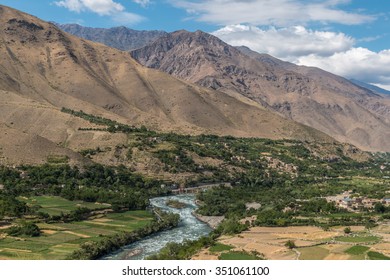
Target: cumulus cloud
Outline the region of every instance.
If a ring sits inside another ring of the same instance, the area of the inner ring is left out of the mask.
[[[355,46],[357,41],[353,38],[343,33],[339,33],[327,31],[317,31],[306,28],[302,26],[296,26],[284,28],[279,28],[271,27],[266,29],[253,26],[239,24],[227,26],[211,33],[229,44],[235,46],[246,46],[257,52],[270,54],[280,59],[302,65],[318,67],[328,71],[348,78],[352,78],[377,85],[390,90],[390,50],[384,50],[380,52],[374,52],[367,49]]]
[[[349,78],[354,78],[366,82],[378,85],[385,88],[390,89],[390,49],[378,52],[374,52],[365,48],[357,47],[359,48],[352,48],[346,51],[336,53],[328,57],[323,57],[313,54],[306,56],[300,57],[297,62],[298,64],[318,67],[333,73]]]
[[[314,53],[319,56],[328,56],[338,52],[345,51],[351,48],[355,42],[353,38],[342,33],[329,32],[325,31],[314,31],[301,26],[296,26],[285,28],[279,28],[271,27],[267,29],[263,29],[254,26],[240,25],[230,25],[211,33],[229,44],[236,46],[246,46],[260,53],[266,53],[292,62],[302,56],[309,55]]]
[[[111,0],[66,0],[62,1],[58,1],[54,3],[60,7],[64,7],[72,11],[79,13],[83,11],[91,11],[100,15],[111,15],[111,14],[124,11],[125,8],[119,3],[117,3]]]
[[[200,21],[206,22],[219,25],[245,24],[256,25],[271,25],[278,26],[301,25],[311,22],[328,22],[345,24],[350,25],[360,24],[373,20],[374,16],[350,12],[342,10],[339,6],[351,2],[344,0],[312,1],[300,0],[200,0],[196,1],[192,0],[176,0],[171,2],[176,6],[185,9]]]
[[[71,11],[79,13],[87,11],[95,13],[101,16],[111,16],[114,20],[123,24],[130,24],[137,23],[145,19],[142,16],[125,11],[125,7],[123,5],[112,0],[64,0],[54,2],[57,6],[66,8]],[[146,1],[139,1],[142,2],[148,2]]]

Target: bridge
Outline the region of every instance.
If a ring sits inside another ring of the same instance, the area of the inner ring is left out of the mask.
[[[231,183],[223,182],[220,183],[206,184],[199,185],[194,187],[186,187],[180,186],[178,189],[172,190],[172,193],[176,195],[178,194],[195,193],[201,192],[206,190],[209,189],[220,186],[229,187],[231,187]]]

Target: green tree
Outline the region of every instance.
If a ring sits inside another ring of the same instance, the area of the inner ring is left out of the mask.
[[[346,227],[345,229],[344,227],[344,233],[346,234],[350,234],[352,232],[350,227]]]
[[[285,244],[286,247],[290,249],[296,248],[296,245],[294,241],[290,240],[288,240]]]

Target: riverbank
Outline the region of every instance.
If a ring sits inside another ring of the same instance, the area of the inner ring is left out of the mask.
[[[225,218],[224,216],[203,216],[194,212],[193,211],[193,216],[200,221],[205,223],[209,225],[212,229],[216,229],[218,226]]]

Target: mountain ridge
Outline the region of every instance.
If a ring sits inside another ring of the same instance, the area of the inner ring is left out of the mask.
[[[390,151],[390,145],[387,140],[390,136],[390,99],[377,94],[367,89],[356,86],[346,79],[317,68],[300,66],[281,61],[268,55],[262,55],[245,48],[235,48],[227,44],[210,34],[198,31],[194,32],[179,31],[163,36],[147,46],[131,52],[132,56],[143,65],[166,72],[176,77],[207,87],[222,91],[233,96],[241,95],[253,100],[261,105],[286,117],[324,132],[342,142],[348,142],[361,148],[374,151]]]
[[[364,82],[354,79],[350,79],[350,81],[358,86],[369,89],[370,90],[377,93],[382,94],[390,94],[390,91],[380,87],[370,84],[368,84]]]
[[[261,137],[275,139],[292,139],[333,142],[332,138],[316,130],[281,117],[247,98],[242,97],[238,99],[233,96],[194,85],[162,72],[141,66],[126,52],[121,51],[67,34],[51,23],[47,23],[37,18],[4,6],[0,6],[0,59],[0,104],[1,108],[0,121],[19,131],[28,130],[29,134],[34,134],[50,141],[57,145],[77,151],[96,147],[103,144],[118,145],[126,141],[126,136],[93,130],[94,126],[64,115],[61,111],[62,107],[69,108],[77,111],[82,110],[88,113],[136,126],[144,125],[153,130],[189,134],[206,134],[229,135],[240,137]],[[90,128],[90,131],[79,131],[80,127]]]
[[[128,28],[123,26],[108,28],[99,28],[85,27],[78,24],[61,24],[52,22],[62,30],[75,36],[88,40],[101,43],[111,47],[119,49],[119,50],[128,51],[142,47],[152,42],[158,38],[168,33],[164,31],[154,30],[136,30]]]

